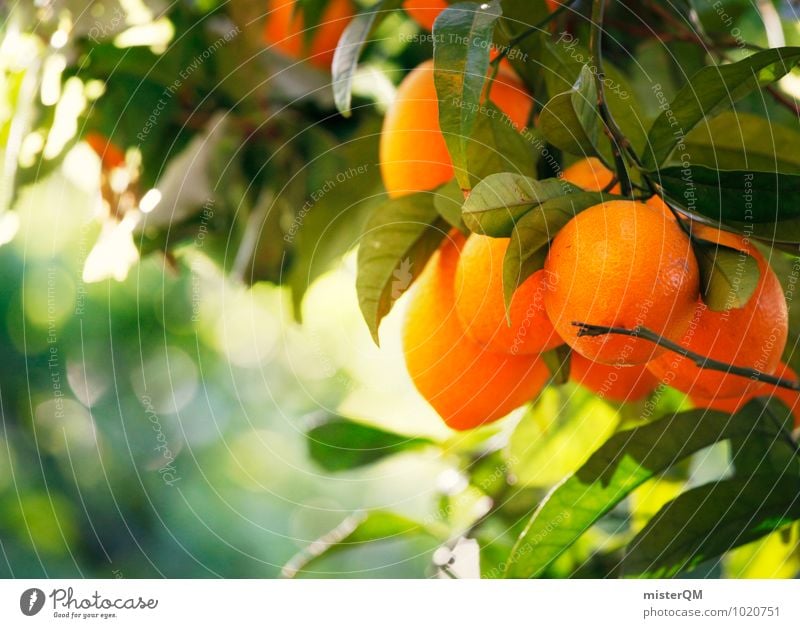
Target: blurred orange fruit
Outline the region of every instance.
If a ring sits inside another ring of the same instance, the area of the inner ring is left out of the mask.
[[[306,27],[303,13],[295,8],[296,0],[267,0],[267,13],[262,40],[274,49],[293,59],[304,60],[320,68],[329,70],[338,41],[354,12],[353,3],[349,0],[330,0],[321,17],[319,25],[315,27],[310,44],[307,43]]]
[[[454,283],[459,254],[465,240],[456,232],[429,261],[413,289],[403,328],[403,347],[407,369],[417,389],[450,427],[459,430],[469,429],[501,418],[514,409],[533,399],[549,380],[549,372],[545,364],[536,357],[506,355],[493,352],[466,337],[455,311]]]
[[[90,132],[84,137],[84,141],[88,144],[101,160],[103,169],[108,170],[121,166],[125,163],[125,159],[124,152],[106,136],[97,132]]]
[[[405,0],[403,7],[406,12],[422,27],[432,32],[434,22],[439,13],[447,7],[448,3],[444,0]]]

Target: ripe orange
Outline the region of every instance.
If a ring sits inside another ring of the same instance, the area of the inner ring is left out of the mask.
[[[125,157],[123,151],[106,136],[96,132],[89,132],[84,139],[86,142],[100,158],[103,169],[109,170],[125,164]]]
[[[514,356],[494,353],[466,337],[455,312],[454,280],[460,251],[464,241],[462,236],[454,234],[431,259],[414,286],[404,324],[403,345],[407,369],[416,387],[450,427],[463,431],[496,420],[535,397],[548,381],[549,371],[543,362],[532,356]]]
[[[669,221],[662,212],[636,201],[609,201],[592,207],[578,214],[555,236],[545,264],[552,287],[545,295],[546,310],[558,333],[573,349],[592,360],[609,364],[632,365],[647,362],[664,350],[643,339],[617,335],[588,336],[578,337],[575,322],[632,329],[637,326],[643,326],[670,339],[679,339],[691,321],[699,294],[699,271],[688,237],[674,221]]]
[[[324,11],[318,25],[315,29],[311,43],[307,45],[303,13],[295,10],[296,0],[267,0],[267,14],[262,39],[268,45],[287,56],[296,59],[304,59],[315,66],[325,69],[329,68],[339,39],[354,12],[351,0],[331,0]]]
[[[614,173],[604,166],[600,159],[593,157],[589,157],[574,163],[565,169],[562,174],[563,179],[578,186],[587,191],[602,191],[614,178]],[[620,187],[618,183],[610,191],[615,194],[620,192]]]
[[[737,397],[706,399],[690,395],[692,401],[697,407],[713,409],[733,414],[753,399],[759,397],[775,397],[787,406],[794,418],[795,426],[800,428],[800,392],[764,383],[757,383],[749,393]],[[790,366],[781,363],[774,375],[783,378],[797,381],[797,374]]]
[[[468,337],[493,351],[516,354],[538,354],[563,343],[551,324],[544,307],[544,294],[548,288],[544,270],[539,270],[527,279],[517,290],[512,301],[510,311],[510,326],[507,320],[504,301],[502,268],[504,257],[510,241],[508,238],[493,238],[472,233],[461,252],[455,279],[456,306],[458,317]]]
[[[432,32],[434,22],[439,13],[450,4],[445,0],[405,0],[403,3],[404,10],[422,27]],[[560,4],[559,0],[547,0],[547,4],[551,11],[555,10]]]
[[[450,180],[453,175],[453,168],[444,138],[439,127],[438,116],[438,101],[433,76],[433,62],[429,60],[421,64],[406,76],[398,88],[395,101],[388,110],[384,120],[380,141],[380,164],[384,184],[390,196],[394,198],[405,194],[432,189]],[[517,128],[525,125],[534,102],[514,74],[502,67],[491,89],[490,100],[503,111]]]
[[[608,365],[592,361],[573,351],[570,363],[570,378],[603,398],[619,402],[628,402],[642,399],[651,393],[658,384],[658,380],[643,365],[627,366]]]
[[[703,303],[698,303],[695,315],[680,344],[693,352],[733,365],[754,368],[766,373],[772,373],[777,369],[788,335],[788,313],[781,286],[777,277],[759,251],[742,236],[695,224],[695,234],[701,238],[747,252],[756,259],[761,273],[758,286],[745,307],[721,312],[710,311]],[[665,383],[696,397],[707,399],[731,397],[741,397],[755,382],[749,378],[697,367],[692,361],[670,352],[661,356],[648,365],[649,369]]]
[[[406,12],[422,27],[432,32],[434,22],[439,13],[447,7],[448,3],[444,0],[405,0],[403,7]]]

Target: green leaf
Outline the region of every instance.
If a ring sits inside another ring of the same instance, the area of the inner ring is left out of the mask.
[[[555,146],[569,153],[583,156],[598,155],[597,144],[599,132],[599,114],[597,106],[597,93],[593,74],[585,64],[581,70],[578,78],[570,90],[556,95],[544,107],[539,118],[539,127],[548,141]]]
[[[525,77],[536,79],[534,86],[537,90],[541,86],[549,97],[571,90],[585,67],[592,73],[596,71],[590,51],[581,45],[578,38],[567,33],[562,33],[555,39],[547,32],[525,39],[526,47],[534,61],[526,60],[523,68],[515,66]],[[624,134],[637,150],[645,144],[645,135],[642,126],[643,115],[634,92],[625,75],[608,60],[604,60],[604,91],[608,107]],[[606,141],[599,146],[607,157],[611,158],[611,148]],[[536,95],[541,95],[539,91],[535,91]]]
[[[547,387],[525,414],[510,437],[508,449],[508,459],[518,487],[532,487],[548,489],[579,468],[585,462],[592,452],[609,438],[617,427],[620,419],[616,409],[592,393],[573,384],[562,387]],[[551,374],[556,367],[562,372],[569,367],[569,360],[563,365],[564,352],[548,352]]]
[[[503,282],[505,303],[507,311],[518,287],[529,277],[543,266],[549,247],[550,242],[560,230],[578,213],[587,208],[600,203],[604,198],[602,194],[591,192],[577,192],[549,200],[536,207],[521,217],[514,225],[510,242],[503,261]]]
[[[677,167],[664,168],[653,175],[663,187],[667,195],[680,205],[690,210],[722,222],[768,223],[800,217],[800,175],[796,175],[746,170],[735,171],[717,170],[703,166],[695,165],[687,168]]]
[[[371,120],[360,127],[349,141],[331,148],[319,147],[321,154],[309,158],[315,167],[310,169],[321,175],[318,180],[309,182],[302,198],[294,208],[296,218],[288,236],[292,241],[292,262],[288,277],[295,313],[298,319],[304,294],[310,285],[358,243],[358,238],[367,220],[382,203],[382,182],[379,168],[375,165],[378,161],[378,128]],[[271,206],[266,217],[257,222],[257,228],[265,239],[274,233],[265,227],[264,221],[272,218],[271,214],[281,214]],[[264,243],[268,250],[282,256],[282,248],[272,239]],[[322,144],[315,136],[310,142]]]
[[[361,311],[374,340],[378,344],[378,330],[381,320],[390,310],[394,303],[421,273],[427,261],[436,250],[449,229],[447,222],[440,217],[434,206],[434,196],[429,191],[405,196],[391,200],[377,208],[365,226],[358,253],[356,286]]]
[[[693,163],[726,170],[753,169],[767,172],[774,171],[791,174],[800,174],[800,152],[796,150],[800,143],[800,133],[789,127],[776,124],[760,116],[741,112],[724,112],[700,124],[688,134],[685,140],[686,151],[691,157]]]
[[[335,105],[339,112],[346,117],[351,116],[352,85],[359,59],[370,38],[385,17],[402,4],[402,0],[380,0],[379,2],[358,14],[346,27],[340,38],[335,51],[332,63],[332,85]]]
[[[622,565],[625,575],[656,578],[670,577],[684,570],[689,570],[736,547],[752,542],[800,518],[800,476],[779,476],[772,473],[763,473],[746,477],[739,477],[703,485],[682,494],[664,506],[630,543]]]
[[[329,416],[319,422],[306,432],[306,440],[310,457],[325,470],[333,472],[349,470],[370,464],[388,456],[434,444],[431,440],[425,438],[409,437],[339,416]]]
[[[437,188],[434,192],[434,206],[439,215],[447,221],[452,226],[463,232],[467,231],[466,227],[463,222],[461,212],[464,199],[464,194],[456,179],[451,179],[449,182]]]
[[[471,231],[495,237],[510,237],[514,223],[535,207],[547,201],[581,191],[578,187],[557,178],[539,180],[513,173],[499,173],[486,178],[476,185],[465,202],[462,211],[464,222]]]
[[[534,129],[526,129],[524,135],[516,130],[508,117],[489,101],[482,105],[482,114],[478,119],[467,147],[467,159],[469,168],[470,188],[489,175],[512,171],[522,175],[535,177],[538,158],[541,154],[540,149],[544,144]]]
[[[541,359],[545,362],[551,374],[550,383],[554,385],[561,385],[566,383],[569,379],[571,359],[571,349],[565,344],[540,354]]]
[[[467,149],[478,112],[489,63],[490,45],[495,24],[501,13],[500,3],[496,0],[485,3],[465,2],[447,8],[439,14],[433,26],[434,49],[434,80],[439,101],[439,124],[447,144],[458,182],[464,190],[470,187]]]
[[[693,249],[698,262],[701,281],[701,294],[704,302],[710,310],[722,312],[745,307],[750,298],[754,293],[759,283],[760,273],[757,260],[745,252],[709,241],[694,238]]]
[[[304,29],[302,34],[304,46],[307,50],[313,42],[318,29],[321,24],[322,18],[330,0],[299,0],[294,4],[292,12],[293,17],[300,15],[302,27]]]
[[[506,577],[517,578],[537,577],[597,521],[644,482],[695,452],[720,441],[749,434],[757,429],[751,415],[742,411],[733,417],[717,411],[692,410],[663,418],[643,426],[615,434],[594,453],[581,468],[553,489],[534,513],[516,544],[506,572]]]
[[[682,139],[704,118],[715,114],[724,108],[728,107],[754,90],[775,82],[790,71],[800,60],[800,47],[785,47],[760,51],[740,61],[726,65],[706,67],[694,74],[669,104],[664,105],[662,113],[658,116],[649,130],[647,147],[644,158],[645,166],[652,169],[662,165]]]
[[[368,513],[360,512],[349,517],[333,530],[319,539],[288,561],[281,571],[281,577],[292,579],[303,572],[311,572],[311,568],[322,558],[345,550],[356,549],[366,544],[377,542],[394,540],[412,535],[423,536],[438,540],[440,537],[419,523],[396,514],[384,511],[373,511]]]

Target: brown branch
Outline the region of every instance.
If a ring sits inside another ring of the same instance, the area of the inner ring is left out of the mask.
[[[578,327],[578,336],[595,337],[608,334],[613,334],[641,338],[649,341],[693,361],[700,368],[719,371],[752,379],[776,386],[800,392],[800,382],[786,379],[767,374],[757,369],[732,365],[691,351],[674,342],[667,339],[644,327],[639,326],[629,329],[620,327],[596,325],[580,322],[573,322],[572,325]]]

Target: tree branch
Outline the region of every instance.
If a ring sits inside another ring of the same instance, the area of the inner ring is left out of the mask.
[[[736,366],[695,353],[667,339],[644,327],[638,326],[631,329],[619,327],[595,325],[581,322],[572,322],[574,326],[578,327],[578,336],[594,337],[609,334],[621,335],[642,338],[691,360],[700,368],[719,371],[748,378],[795,391],[800,391],[800,382],[790,380],[767,374],[753,368]]]

